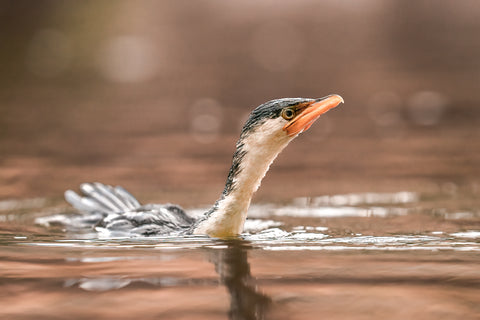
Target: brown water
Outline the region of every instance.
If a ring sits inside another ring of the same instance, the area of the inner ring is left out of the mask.
[[[37,1],[4,1],[0,6],[1,41],[0,70],[0,319],[480,319],[480,112],[479,67],[480,2],[472,0],[456,1],[276,1],[159,1]],[[143,202],[179,203],[197,215],[216,199],[223,187],[242,122],[253,107],[276,97],[319,97],[334,93],[342,94],[346,104],[329,112],[279,156],[255,196],[243,238],[228,242],[205,238],[117,238],[92,230],[67,230],[47,225],[46,216],[73,212],[60,198],[64,190],[92,181],[124,186]]]
[[[480,212],[460,210],[461,204],[451,199],[449,209],[439,209],[442,198],[410,192],[392,193],[363,193],[295,199],[284,205],[266,204],[252,206],[245,234],[239,239],[228,241],[198,237],[176,238],[110,238],[108,234],[87,230],[73,232],[43,227],[47,215],[65,211],[65,207],[40,198],[23,201],[0,201],[1,214],[0,257],[1,300],[0,319],[130,319],[134,317],[150,319],[316,319],[323,317],[334,319],[480,319]],[[203,209],[195,209],[191,214],[198,214]]]

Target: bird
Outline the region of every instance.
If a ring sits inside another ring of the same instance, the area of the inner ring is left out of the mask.
[[[100,183],[84,183],[80,185],[81,195],[71,190],[65,191],[65,200],[82,213],[75,221],[81,221],[82,225],[92,225],[97,229],[143,236],[165,236],[204,235],[217,238],[225,238],[236,237],[242,233],[252,196],[258,189],[263,178],[277,155],[294,139],[309,128],[322,114],[344,102],[340,95],[333,94],[319,99],[303,98],[284,98],[272,100],[262,104],[251,112],[241,131],[223,192],[210,209],[197,218],[188,215],[180,206],[173,204],[149,204],[143,205],[125,189],[119,186],[114,187]]]

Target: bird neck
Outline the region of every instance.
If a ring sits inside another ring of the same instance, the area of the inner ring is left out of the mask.
[[[289,137],[283,132],[278,132],[275,126],[262,125],[262,127],[248,134],[243,134],[237,143],[237,147],[224,191],[213,207],[205,214],[204,218],[200,220],[194,231],[194,234],[205,234],[216,237],[225,237],[236,236],[242,232],[253,193],[258,189],[262,180],[274,159],[293,138]]]

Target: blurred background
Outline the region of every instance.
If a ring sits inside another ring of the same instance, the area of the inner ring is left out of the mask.
[[[263,102],[280,97],[320,97],[333,93],[343,95],[345,104],[328,113],[281,154],[264,181],[255,201],[285,201],[294,197],[353,192],[411,191],[454,194],[459,190],[472,194],[479,193],[480,171],[480,1],[389,1],[375,0],[217,1],[209,0],[187,1],[3,1],[0,6],[0,199],[35,197],[62,197],[64,191],[88,180],[124,186],[143,200],[168,201],[194,206],[212,203],[222,190],[240,129],[250,111]]]

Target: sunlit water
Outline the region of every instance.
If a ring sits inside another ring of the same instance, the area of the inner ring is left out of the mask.
[[[359,319],[478,319],[480,310],[480,215],[474,199],[445,201],[444,196],[423,195],[412,192],[337,195],[295,199],[286,205],[270,204],[256,205],[251,208],[244,234],[237,239],[223,240],[194,236],[178,238],[164,237],[118,237],[100,229],[65,230],[51,224],[52,216],[65,214],[70,209],[45,199],[0,201],[0,280],[2,284],[0,319],[15,319],[113,318],[120,319],[264,319]],[[202,214],[204,208],[189,210],[194,215]]]

